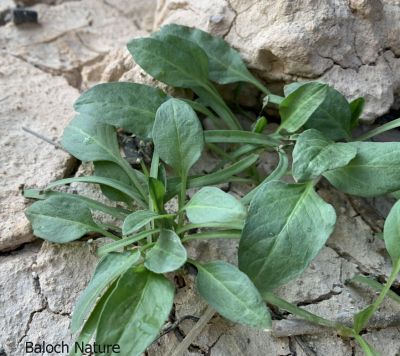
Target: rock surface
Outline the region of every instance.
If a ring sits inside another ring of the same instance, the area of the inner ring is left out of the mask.
[[[315,0],[282,2],[254,0],[245,2],[237,0],[209,1],[186,0],[165,0],[160,2],[159,11],[156,18],[156,27],[170,23],[178,23],[190,26],[195,26],[223,37],[241,53],[250,67],[261,77],[269,83],[278,84],[299,80],[319,79],[333,85],[350,99],[360,96],[365,96],[367,102],[363,118],[367,121],[371,121],[389,110],[400,93],[400,72],[398,68],[400,64],[400,3],[396,0],[350,0],[323,1]]]
[[[9,54],[2,52],[0,59],[0,142],[2,149],[0,160],[2,184],[0,188],[0,251],[10,249],[33,239],[28,222],[24,214],[26,203],[22,195],[22,188],[31,186],[44,187],[53,180],[61,178],[70,172],[76,161],[63,151],[24,131],[23,127],[28,128],[52,140],[58,140],[62,133],[63,129],[73,116],[72,105],[78,94],[77,90],[68,85],[65,79],[61,77],[54,77]]]

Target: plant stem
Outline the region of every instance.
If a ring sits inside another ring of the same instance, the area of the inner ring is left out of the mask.
[[[120,241],[121,239],[121,238],[104,229],[100,228],[99,228],[98,232],[104,235],[105,237],[109,237],[113,239],[113,240]]]
[[[143,187],[139,181],[135,173],[135,172],[127,161],[123,159],[119,160],[119,164],[127,174],[132,182],[139,192],[142,197],[143,197],[145,202],[147,202],[147,196],[145,191]]]
[[[141,158],[140,163],[140,165],[144,174],[148,177],[149,176],[149,172],[143,160]]]
[[[180,193],[178,199],[178,207],[179,211],[178,216],[178,229],[182,227],[184,222],[184,213],[185,215],[183,208],[185,204],[186,196],[187,177],[187,173],[183,174],[182,173],[181,180]]]
[[[369,131],[362,135],[354,139],[354,141],[364,141],[371,138],[375,136],[383,133],[387,131],[395,128],[400,127],[400,118],[397,119],[389,122],[374,129]]]
[[[243,227],[243,222],[239,222],[223,223],[214,223],[194,224],[186,224],[176,231],[179,234],[185,232],[189,230],[203,228],[221,228],[228,229],[237,230],[241,231]]]
[[[220,231],[204,232],[191,235],[188,236],[182,239],[182,242],[186,242],[194,240],[205,239],[203,240],[216,239],[240,239],[241,235],[241,231],[239,230],[222,230]]]

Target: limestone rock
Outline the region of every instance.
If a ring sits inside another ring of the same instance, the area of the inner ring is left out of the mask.
[[[271,85],[300,80],[318,79],[334,85],[350,99],[360,96],[365,96],[367,104],[363,116],[364,120],[371,121],[389,110],[398,95],[400,72],[396,69],[400,62],[400,4],[394,0],[355,0],[349,1],[339,0],[330,2],[315,0],[296,2],[283,2],[254,0],[246,2],[235,0],[227,1],[166,0],[161,2],[159,13],[156,19],[155,27],[170,23],[177,23],[190,26],[194,26],[223,37],[240,52],[248,64],[257,74]]]
[[[52,181],[64,177],[73,167],[75,160],[63,151],[23,131],[24,126],[41,134],[53,140],[58,140],[62,133],[63,129],[73,116],[72,105],[78,94],[77,90],[69,86],[64,78],[52,76],[10,55],[3,53],[0,57],[0,91],[1,95],[0,116],[0,141],[2,149],[0,160],[2,185],[0,189],[0,251],[10,249],[33,239],[28,222],[23,212],[26,207],[26,200],[21,196],[23,187],[44,187]]]

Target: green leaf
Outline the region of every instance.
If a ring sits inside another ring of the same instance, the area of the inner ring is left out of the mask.
[[[359,119],[361,115],[365,105],[365,101],[363,97],[360,97],[355,99],[349,103],[351,114],[351,128],[355,128],[358,124]]]
[[[69,197],[85,204],[89,209],[94,210],[101,211],[114,217],[118,219],[125,219],[126,215],[129,214],[129,211],[122,208],[109,206],[89,198],[77,194],[73,194],[55,191],[43,191],[35,189],[28,189],[23,192],[24,197],[34,199],[44,200],[52,196]]]
[[[395,265],[399,262],[400,258],[400,200],[394,204],[394,205],[390,211],[385,221],[384,228],[384,239],[386,248],[392,260],[392,264]]]
[[[187,258],[186,250],[182,244],[178,235],[172,230],[163,229],[156,243],[152,249],[147,252],[144,263],[146,268],[156,273],[165,273],[174,271],[181,267],[186,262]]]
[[[400,127],[400,118],[399,118],[386,123],[373,129],[358,137],[354,140],[360,141],[364,141],[381,134],[387,131]]]
[[[124,129],[141,137],[151,137],[156,111],[161,104],[169,98],[159,89],[142,84],[125,82],[114,82],[112,83],[98,84],[82,94],[75,103],[74,107],[76,111],[90,116],[94,118],[99,122]]]
[[[244,220],[246,216],[246,210],[243,204],[233,196],[215,187],[204,187],[193,196],[190,201],[186,204],[185,208],[187,216],[190,222],[197,224],[208,223],[215,223],[240,222]]]
[[[209,130],[204,133],[206,143],[242,143],[258,145],[275,147],[279,145],[280,141],[276,139],[271,136],[253,132],[236,130]]]
[[[364,327],[364,326],[369,320],[371,318],[375,311],[374,305],[369,305],[361,311],[354,315],[354,321],[353,328],[356,334],[359,334]]]
[[[292,173],[296,181],[305,181],[319,177],[321,174],[329,170],[342,167],[348,164],[357,154],[357,150],[354,145],[347,143],[336,143],[327,138],[320,132],[313,129],[309,129],[300,134],[297,140],[293,153],[293,164]]]
[[[322,103],[306,122],[305,128],[311,128],[316,129],[323,133],[328,138],[335,140],[346,139],[350,138],[352,126],[352,115],[349,103],[343,95],[332,87],[328,86],[327,85],[325,98]]]
[[[351,143],[357,150],[357,155],[349,164],[344,167],[328,171],[323,174],[333,186],[342,191],[349,194],[365,197],[372,197],[396,191],[400,189],[400,143],[394,142],[386,143],[364,142],[356,142]]]
[[[157,336],[162,326],[167,319],[173,305],[174,292],[174,288],[170,282],[162,275],[155,274],[142,268],[129,269],[119,280],[113,292],[110,296],[102,312],[98,325],[96,339],[97,344],[107,345],[116,344],[120,345],[122,355],[140,355],[151,343]],[[111,356],[110,352],[103,355]]]
[[[95,174],[96,176],[108,178],[121,182],[128,186],[132,186],[132,189],[136,189],[131,185],[131,180],[124,170],[117,164],[113,162],[109,161],[94,161]],[[104,195],[111,200],[129,203],[133,200],[130,197],[116,189],[110,187],[106,185],[100,185],[101,190]]]
[[[171,99],[160,106],[157,112],[155,123],[153,130],[153,137],[155,149],[163,161],[172,167],[177,174],[181,177],[187,176],[189,170],[194,163],[200,158],[204,145],[204,139],[202,127],[193,109],[186,103],[177,99]]]
[[[269,182],[274,180],[278,180],[284,176],[286,174],[288,166],[288,158],[286,154],[282,149],[278,149],[279,158],[279,162],[277,166],[272,173],[268,176],[256,187],[244,196],[241,200],[242,203],[246,205],[250,203],[253,198],[257,193],[260,189],[263,189],[265,185]]]
[[[148,73],[156,79],[169,85],[176,87],[188,88],[202,86],[208,81],[208,58],[204,51],[198,46],[189,41],[180,38],[175,36],[166,36],[162,40],[151,38],[138,38],[129,42],[127,46],[135,61]]]
[[[164,207],[164,201],[165,193],[166,193],[164,184],[160,180],[150,177],[149,178],[149,187],[150,197],[152,201],[158,212],[159,212],[163,211]],[[160,170],[159,168],[159,173],[163,172],[162,167]]]
[[[293,133],[300,129],[310,118],[313,114],[323,102],[326,96],[328,86],[324,84],[315,82],[307,83],[301,86],[296,90],[289,94],[279,105],[279,111],[282,121],[279,130],[284,130],[290,133]]]
[[[101,124],[89,116],[85,115],[77,115],[69,124],[64,131],[61,143],[62,145],[67,151],[80,160],[85,161],[112,161],[117,162],[121,159],[119,149],[115,128],[109,125]]]
[[[109,285],[129,268],[133,266],[140,259],[140,254],[138,251],[132,254],[130,253],[111,253],[102,258],[98,264],[91,280],[86,288],[79,297],[75,305],[74,311],[72,315],[71,328],[73,333],[77,332],[93,308],[93,306],[98,298],[106,291]]]
[[[113,291],[116,285],[116,280],[107,289],[102,296],[97,302],[94,308],[89,317],[86,321],[80,332],[78,337],[75,340],[74,346],[70,350],[69,356],[82,356],[82,353],[78,347],[75,347],[76,344],[84,345],[89,344],[96,330],[101,314],[106,303],[109,297]]]
[[[100,228],[93,220],[90,209],[83,203],[66,196],[50,196],[48,199],[36,202],[29,207],[26,211],[26,215],[32,225],[34,235],[46,240],[57,243],[66,243],[77,239],[90,232],[101,232]]]
[[[122,229],[124,235],[129,235],[139,230],[147,224],[152,221],[172,216],[168,215],[160,215],[152,211],[146,210],[140,210],[132,213],[125,218]]]
[[[247,69],[239,53],[235,50],[225,41],[221,38],[212,36],[208,33],[201,30],[175,24],[168,24],[170,25],[163,26],[160,31],[151,36],[162,40],[167,35],[173,35],[189,41],[199,46],[207,54],[209,65],[209,78],[213,81],[224,84],[243,81],[253,83],[257,81],[251,73]]]
[[[142,199],[142,198],[138,191],[132,186],[127,185],[122,182],[113,179],[101,177],[93,176],[83,176],[77,177],[67,178],[55,181],[49,184],[46,189],[50,189],[58,186],[72,183],[77,182],[86,183],[90,183],[104,185],[115,189],[125,194],[143,206],[146,206]]]
[[[311,183],[303,184],[289,184],[277,181],[273,181],[266,184],[263,189],[258,191],[251,202],[250,207],[242,234],[239,247],[239,268],[249,276],[262,294],[280,286],[302,273],[316,256],[332,232],[335,224],[336,216],[333,207],[322,200],[315,192]]]
[[[196,284],[200,295],[216,310],[223,316],[232,321],[258,328],[267,329],[271,329],[271,318],[268,310],[258,291],[246,274],[242,272],[234,266],[221,260],[208,263],[194,263],[198,270]]]

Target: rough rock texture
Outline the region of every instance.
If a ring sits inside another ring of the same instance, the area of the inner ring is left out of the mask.
[[[0,189],[0,251],[12,248],[20,244],[33,239],[28,222],[23,212],[26,207],[25,201],[22,195],[22,188],[32,186],[43,187],[53,180],[61,178],[69,172],[74,164],[75,160],[61,150],[23,131],[22,127],[26,127],[53,140],[58,140],[65,126],[73,116],[72,104],[78,94],[77,90],[69,86],[64,78],[54,77],[11,55],[2,52],[0,59],[0,144],[2,148],[2,153],[0,157],[0,174],[2,182]]]
[[[45,243],[36,242],[28,245],[22,250],[0,258],[0,344],[4,349],[7,355],[25,355],[25,342],[30,341],[35,343],[45,341],[49,343],[63,342],[70,343],[72,339],[69,329],[71,311],[77,297],[86,285],[93,273],[97,258],[91,245],[86,242],[76,242],[65,245]]]
[[[196,26],[223,37],[240,51],[250,67],[261,77],[270,83],[280,84],[296,80],[318,79],[334,85],[350,99],[360,96],[365,96],[367,103],[363,116],[364,120],[372,120],[388,111],[400,92],[400,72],[398,68],[400,64],[400,3],[396,0],[346,0],[325,1],[315,0],[282,2],[270,0],[266,1],[254,0],[250,1],[230,0],[217,1],[195,0],[164,0],[160,2],[155,27],[174,22],[190,26]]]

